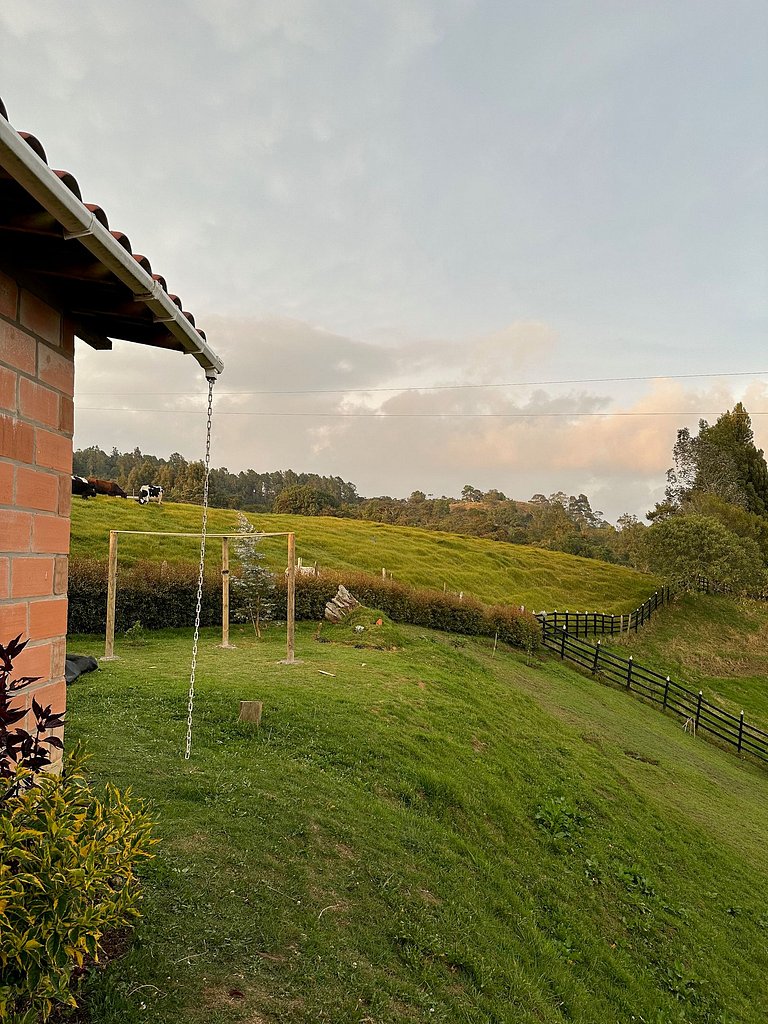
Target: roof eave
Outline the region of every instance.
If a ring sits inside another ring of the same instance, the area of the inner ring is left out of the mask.
[[[136,301],[144,304],[156,322],[162,322],[187,353],[192,355],[208,375],[223,372],[223,362],[165,291],[116,240],[112,235],[51,170],[4,117],[0,117],[0,162],[49,214],[61,224],[67,238],[75,238],[130,291]]]

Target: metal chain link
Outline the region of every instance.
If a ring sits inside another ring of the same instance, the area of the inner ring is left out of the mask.
[[[195,690],[195,682],[204,577],[204,570],[207,526],[209,487],[211,434],[214,377],[208,377],[208,397],[207,420],[205,454],[205,470],[203,500],[203,514],[201,536],[200,556],[194,632],[188,701],[188,711],[185,756],[185,760],[189,760],[191,751],[193,713]]]

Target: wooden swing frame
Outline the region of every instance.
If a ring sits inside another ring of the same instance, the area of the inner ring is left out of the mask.
[[[287,537],[287,602],[286,617],[287,631],[285,664],[295,663],[295,580],[296,576],[295,533],[276,533],[232,533],[207,533],[207,538],[222,539],[221,569],[222,581],[222,641],[220,646],[225,649],[232,649],[229,639],[230,589],[229,556],[229,542],[231,538],[256,540],[273,537]],[[202,533],[185,533],[127,530],[111,530],[109,536],[108,590],[104,656],[99,660],[106,661],[118,660],[114,652],[115,621],[118,563],[118,536],[129,535],[187,538],[200,538]]]

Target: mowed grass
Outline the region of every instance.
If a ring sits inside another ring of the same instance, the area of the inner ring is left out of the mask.
[[[659,586],[659,580],[628,568],[556,552],[419,529],[337,518],[264,515],[248,516],[259,532],[295,532],[298,555],[308,564],[317,561],[321,568],[351,569],[380,574],[383,567],[401,582],[470,594],[485,602],[521,604],[532,610],[628,611],[635,608]],[[192,532],[201,530],[201,510],[198,506],[168,503],[140,506],[133,502],[104,497],[87,501],[74,500],[72,514],[72,554],[106,559],[110,529]],[[130,536],[119,538],[120,558],[124,565],[142,558],[195,561],[199,551],[195,540]],[[209,513],[209,529],[214,533],[236,530],[237,513],[213,508]],[[285,566],[286,542],[282,537],[262,541],[266,560],[274,568]],[[219,558],[220,542],[210,540],[210,559]]]
[[[746,721],[768,732],[768,603],[707,594],[690,594],[682,596],[638,632],[624,637],[615,646],[625,657],[629,651],[637,661],[671,677],[694,690],[702,689],[705,696],[731,714],[738,715],[744,709]]]
[[[90,1024],[193,1022],[212,1024],[394,1024],[400,1022],[491,1024],[681,1024],[761,1024],[768,1018],[766,885],[768,881],[768,774],[681,731],[677,722],[550,659],[528,665],[523,655],[474,641],[398,626],[405,643],[395,652],[316,643],[309,623],[297,629],[298,665],[279,665],[286,634],[274,626],[260,643],[244,628],[235,629],[236,651],[221,651],[215,630],[202,631],[192,761],[183,761],[190,632],[151,633],[146,647],[118,646],[119,659],[70,687],[68,740],[83,739],[94,753],[94,773],[153,801],[162,839],[156,860],[144,869],[145,917],[126,956],[92,975],[86,984]],[[240,698],[265,701],[261,730],[236,722]],[[98,638],[70,638],[70,650],[99,653]]]

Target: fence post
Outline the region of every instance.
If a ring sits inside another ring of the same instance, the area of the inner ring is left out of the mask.
[[[291,664],[295,663],[295,534],[289,532],[287,546],[288,554],[287,599],[287,612],[286,616],[287,622],[286,647],[287,645],[285,664]]]
[[[570,611],[566,610],[565,615],[565,624],[564,628],[567,632],[568,631],[569,623],[569,612]]]
[[[221,570],[222,580],[222,638],[221,647],[225,649],[230,649],[234,645],[230,645],[229,638],[230,598],[229,541],[228,536],[222,539],[222,566]]]
[[[737,749],[740,754],[742,747],[743,734],[744,720],[744,710],[742,709],[740,716]]]
[[[615,631],[615,615],[613,612],[611,615],[611,628],[610,632],[611,636],[613,636]]]
[[[639,620],[639,613],[640,609],[636,609],[635,614],[635,630],[636,634],[638,632]]]
[[[628,691],[631,686],[631,682],[633,662],[633,656],[630,655],[628,660],[627,673],[627,678],[626,687]]]
[[[593,676],[597,671],[600,652],[601,646],[601,641],[599,638],[595,647],[595,652],[592,670]]]
[[[668,675],[665,680],[663,703],[663,710],[665,711],[667,708],[668,697],[670,682],[670,678]]]
[[[698,694],[697,703],[696,713],[695,718],[695,726],[697,730],[699,726],[700,713],[702,704],[702,699],[703,691],[700,690]]]
[[[105,653],[101,660],[108,661],[116,660],[114,652],[115,615],[118,557],[118,532],[111,529],[109,538],[108,587],[105,644]]]
[[[561,659],[564,659],[565,653],[565,648],[567,632],[567,627],[563,625],[562,629],[561,640],[561,651],[560,653]]]

